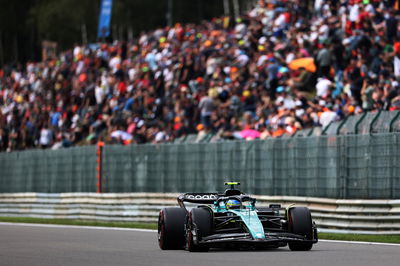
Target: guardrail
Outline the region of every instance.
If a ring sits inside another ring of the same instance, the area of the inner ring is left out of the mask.
[[[55,194],[33,193],[5,193],[0,195],[0,216],[19,217],[75,219],[104,221],[137,222],[153,223],[157,221],[158,212],[163,206],[177,206],[176,198],[179,194],[145,193],[108,193],[104,194],[90,193],[65,193]],[[400,200],[340,200],[323,198],[276,196],[256,196],[258,206],[266,206],[270,203],[280,203],[284,207],[294,204],[309,207],[312,213],[313,218],[317,224],[319,231],[324,232],[336,232],[370,234],[400,234]]]

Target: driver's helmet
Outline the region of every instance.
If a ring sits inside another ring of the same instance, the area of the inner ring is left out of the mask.
[[[226,204],[227,209],[235,209],[240,208],[240,204],[241,205],[239,200],[233,199],[231,199],[227,201]]]

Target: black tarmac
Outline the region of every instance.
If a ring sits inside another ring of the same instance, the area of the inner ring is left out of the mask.
[[[0,223],[0,265],[12,266],[17,265],[41,266],[46,265],[89,265],[97,266],[104,265],[163,266],[185,266],[189,265],[198,266],[211,266],[215,265],[244,266],[260,265],[283,266],[289,265],[302,266],[385,266],[400,266],[400,246],[345,243],[318,242],[310,252],[292,252],[287,247],[262,251],[237,251],[215,250],[205,253],[192,253],[182,250],[163,251],[158,248],[156,232],[127,230],[119,230],[103,228],[85,228],[65,226],[25,225]]]

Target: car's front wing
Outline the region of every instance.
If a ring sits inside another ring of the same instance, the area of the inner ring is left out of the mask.
[[[220,234],[216,234],[208,236],[198,240],[199,245],[200,244],[211,246],[217,246],[223,244],[245,244],[257,246],[257,245],[264,246],[275,246],[277,245],[282,246],[288,243],[300,242],[305,243],[317,243],[318,239],[309,240],[302,236],[296,234],[285,232],[267,232],[264,239],[253,239],[249,233],[238,233]]]

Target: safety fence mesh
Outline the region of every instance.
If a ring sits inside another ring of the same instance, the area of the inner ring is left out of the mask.
[[[48,193],[71,192],[96,192],[96,148],[93,146],[85,146],[59,150],[33,150],[20,152],[4,153],[0,153],[0,192],[4,193],[19,192],[39,192]]]
[[[266,141],[207,143],[168,144],[158,145],[136,145],[124,147],[116,146],[106,146],[104,150],[104,188],[106,192],[183,192],[224,191],[223,183],[230,180],[241,181],[243,190],[248,193],[270,195],[306,196],[340,198],[400,198],[400,192],[400,134],[390,132],[389,134],[306,137],[271,139]]]
[[[332,122],[326,127],[322,129],[322,135],[348,135],[355,134],[359,135],[368,134],[385,133],[396,132],[400,132],[400,111],[379,111],[375,112],[369,112],[357,115],[350,116],[343,120],[339,121]],[[315,136],[320,134],[308,134],[308,129],[299,131],[294,136]]]
[[[239,141],[208,143],[191,143],[150,145],[152,144],[123,146],[117,145],[105,145],[103,149],[102,172],[103,192],[187,192],[224,191],[224,181],[242,181],[241,189],[247,193],[269,195],[307,196],[337,198],[357,198],[366,199],[376,198],[391,199],[400,198],[400,133],[378,133],[380,134],[299,137],[249,141]],[[0,192],[96,192],[96,146],[87,146],[53,151],[49,150],[41,150],[7,153],[0,153]]]

